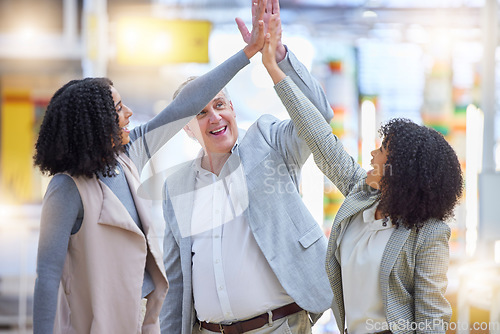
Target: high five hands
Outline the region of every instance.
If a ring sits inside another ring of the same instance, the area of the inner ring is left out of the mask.
[[[262,61],[272,79],[275,85],[277,83],[286,77],[285,73],[278,67],[277,56],[277,51],[281,42],[281,26],[279,14],[272,14],[268,22],[268,27],[267,32],[265,36],[264,46],[262,50]]]
[[[263,45],[263,36],[268,32],[271,19],[275,15],[279,20],[280,14],[279,0],[252,0],[252,32],[249,32],[243,20],[239,17],[235,19],[239,30],[243,39],[247,44],[247,48],[251,45],[252,52],[257,47],[259,42],[262,42],[259,49],[256,51],[261,51]],[[281,38],[281,21],[278,20],[276,28],[277,35],[279,38],[276,42],[276,53],[275,51],[276,62],[282,61],[286,55],[286,49],[282,43]]]
[[[251,34],[245,26],[246,32],[244,36],[242,31],[243,40],[248,44],[243,49],[248,59],[252,58],[257,52],[261,51],[264,43],[265,29],[263,20],[266,8],[266,0],[254,0],[257,2],[252,2],[252,30]],[[242,23],[241,19],[237,18],[241,23]],[[238,22],[238,27],[240,24]]]

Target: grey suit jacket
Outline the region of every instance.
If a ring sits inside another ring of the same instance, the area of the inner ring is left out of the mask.
[[[444,327],[451,317],[451,308],[444,295],[447,285],[446,273],[449,261],[449,247],[450,227],[443,222],[436,220],[428,220],[421,229],[407,229],[401,226],[394,231],[384,251],[381,265],[380,284],[387,322],[392,333],[445,333]],[[340,331],[344,331],[345,319],[341,269],[337,255],[337,239],[341,237],[341,225],[350,223],[352,217],[372,205],[380,196],[378,191],[368,186],[365,181],[366,173],[353,158],[346,153],[337,137],[333,135],[330,127],[323,119],[318,111],[294,84],[290,78],[286,78],[275,87],[297,128],[300,136],[305,139],[312,151],[316,163],[325,175],[335,184],[345,197],[344,201],[335,218],[330,236],[326,261],[326,268],[336,303],[332,306]]]
[[[327,241],[322,230],[304,205],[298,190],[301,167],[309,156],[310,151],[305,142],[298,138],[294,125],[290,120],[280,121],[271,115],[265,115],[252,125],[245,134],[240,136],[238,145],[233,153],[238,155],[244,171],[248,193],[248,206],[243,213],[250,226],[257,243],[286,292],[304,309],[311,312],[316,317],[331,306],[333,298],[322,259],[326,256]],[[166,271],[170,286],[160,317],[162,333],[190,333],[195,320],[192,297],[191,266],[191,239],[186,229],[191,219],[195,182],[195,173],[192,168],[193,161],[188,163],[166,179],[164,190],[164,215],[166,222],[166,229],[164,243],[164,258]],[[329,121],[334,115],[321,87],[310,75],[303,65],[289,52],[286,60],[279,65],[315,103],[325,119]]]

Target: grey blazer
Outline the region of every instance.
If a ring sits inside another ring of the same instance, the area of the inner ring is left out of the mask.
[[[393,333],[445,333],[444,329],[451,316],[451,307],[444,296],[447,285],[447,272],[449,261],[449,249],[450,227],[443,222],[436,220],[428,220],[421,229],[407,229],[401,226],[394,231],[384,251],[381,265],[380,284],[387,322]],[[316,163],[321,170],[341,191],[345,198],[334,220],[330,236],[326,261],[326,269],[336,302],[332,306],[340,331],[344,332],[345,324],[341,269],[337,255],[337,239],[341,237],[341,224],[349,224],[352,217],[370,206],[379,199],[380,193],[365,183],[366,173],[352,157],[347,154],[338,138],[332,134],[331,128],[323,119],[318,111],[294,84],[289,77],[277,84],[275,88],[297,127],[299,135],[306,140],[312,151]]]
[[[302,308],[310,312],[315,319],[324,311],[331,307],[333,296],[322,260],[326,256],[327,240],[322,230],[303,203],[298,190],[301,167],[310,155],[310,151],[305,142],[298,138],[294,125],[290,120],[280,121],[269,114],[258,119],[245,134],[241,134],[236,149],[233,153],[238,155],[244,171],[248,192],[248,206],[243,213],[249,223],[254,236],[265,257],[285,290]],[[193,305],[191,273],[191,237],[182,231],[191,219],[195,182],[195,173],[192,167],[193,162],[189,162],[166,180],[163,192],[164,199],[163,203],[166,226],[164,245],[164,260],[170,287],[160,317],[162,333],[190,333],[196,320]],[[315,103],[325,120],[330,121],[333,113],[321,87],[310,75],[303,65],[289,52],[287,58],[279,65]],[[278,184],[281,188],[287,191],[278,191]],[[269,171],[281,171],[275,173]]]

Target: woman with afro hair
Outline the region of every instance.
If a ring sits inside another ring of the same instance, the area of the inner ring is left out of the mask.
[[[270,28],[271,38],[267,39],[263,51],[263,61],[275,84],[275,89],[289,113],[298,130],[298,134],[308,143],[318,167],[337,187],[346,198],[335,217],[330,235],[326,261],[326,269],[334,295],[332,307],[340,332],[352,334],[381,333],[444,333],[451,316],[451,308],[445,296],[449,258],[449,248],[450,228],[444,221],[452,217],[454,208],[461,196],[463,184],[461,169],[456,153],[441,134],[432,129],[418,125],[407,119],[392,119],[380,128],[380,133],[383,137],[382,145],[371,153],[373,169],[367,172],[350,156],[346,153],[341,143],[319,112],[290,79],[275,64],[272,41],[275,32]]]
[[[132,112],[125,104],[110,80],[106,78],[87,78],[68,82],[54,94],[47,108],[36,144],[34,162],[42,172],[52,176],[43,200],[37,264],[37,275],[34,298],[34,333],[160,333],[158,316],[168,289],[160,246],[164,231],[155,231],[151,220],[149,202],[137,195],[139,176],[148,159],[205,106],[262,47],[264,33],[262,20],[252,31],[252,37],[247,46],[213,70],[191,82],[164,110],[148,122],[133,129],[127,129]],[[264,1],[258,1],[256,5],[262,18]]]

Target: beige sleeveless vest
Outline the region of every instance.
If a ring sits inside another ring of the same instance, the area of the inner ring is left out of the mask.
[[[84,213],[83,223],[79,231],[70,237],[59,293],[59,298],[54,333],[76,333],[80,334],[97,333],[109,334],[118,333],[160,333],[158,316],[168,289],[168,283],[165,273],[160,243],[164,235],[155,231],[150,217],[151,213],[150,203],[136,195],[139,184],[139,177],[136,167],[126,155],[121,154],[119,158],[128,181],[137,210],[143,226],[144,234],[138,227],[120,201],[107,186],[96,178],[73,177],[82,198]],[[144,319],[141,325],[141,294],[145,266],[155,283],[155,290],[149,295]]]

